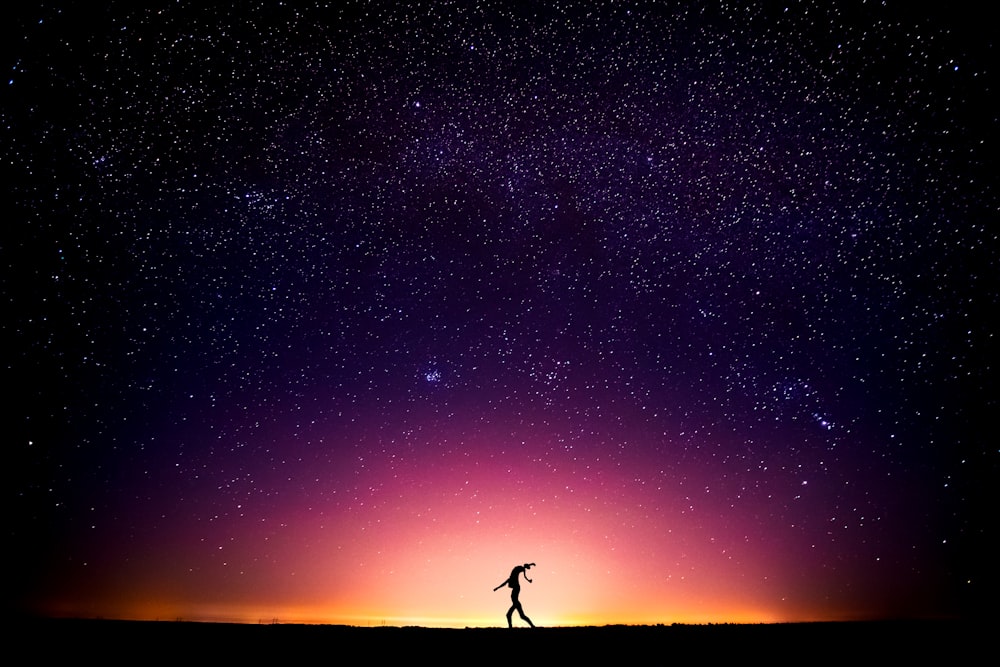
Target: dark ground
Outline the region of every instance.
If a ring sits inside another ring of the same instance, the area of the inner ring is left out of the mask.
[[[249,625],[181,622],[152,622],[89,620],[20,619],[7,625],[14,644],[7,653],[31,664],[54,664],[55,660],[97,661],[101,664],[292,664],[398,664],[402,662],[463,665],[514,662],[525,664],[688,664],[711,665],[763,660],[767,664],[906,664],[910,661],[959,665],[985,663],[995,650],[987,642],[987,624],[953,621],[924,621],[740,625],[613,626],[557,628],[505,628],[437,629],[413,627],[362,628],[324,625]]]

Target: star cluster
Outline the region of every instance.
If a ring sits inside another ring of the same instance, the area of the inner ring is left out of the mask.
[[[461,625],[502,621],[503,602],[488,591],[515,562],[538,561],[532,617],[544,623],[838,619],[978,613],[994,580],[986,504],[999,453],[988,426],[996,401],[994,372],[997,254],[992,33],[973,10],[921,12],[901,3],[381,2],[181,3],[42,4],[17,10],[5,36],[2,152],[7,188],[3,252],[8,422],[13,422],[10,541],[18,551],[17,606],[44,613],[135,617],[385,619]]]

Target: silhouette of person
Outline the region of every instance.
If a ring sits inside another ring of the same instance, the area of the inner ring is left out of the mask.
[[[524,577],[530,584],[532,580],[527,575],[527,570],[536,563],[526,563],[523,565],[519,565],[513,568],[509,577],[503,582],[492,590],[496,591],[505,586],[512,588],[511,597],[512,605],[507,612],[506,616],[508,623],[508,627],[512,627],[512,614],[516,609],[521,619],[528,623],[531,627],[535,627],[531,620],[525,614],[519,600],[520,586],[519,576],[524,573]]]

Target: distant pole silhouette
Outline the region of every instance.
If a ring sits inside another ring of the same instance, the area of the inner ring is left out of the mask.
[[[511,597],[512,605],[506,615],[508,626],[512,628],[512,614],[516,609],[521,619],[528,623],[531,627],[535,627],[531,620],[526,616],[519,600],[520,586],[519,576],[524,573],[524,577],[530,584],[532,580],[527,575],[527,570],[536,563],[526,563],[523,565],[519,565],[513,568],[509,577],[503,582],[492,590],[496,591],[505,586],[512,588]]]

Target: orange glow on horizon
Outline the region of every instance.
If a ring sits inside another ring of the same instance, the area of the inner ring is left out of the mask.
[[[46,616],[70,618],[97,618],[121,620],[206,622],[211,623],[337,625],[360,627],[395,626],[415,626],[433,628],[475,628],[506,627],[505,608],[494,610],[492,614],[459,617],[394,615],[291,606],[180,605],[165,603],[149,603],[140,605],[102,607],[99,614],[96,608],[80,609],[65,605],[57,605],[44,611]],[[558,616],[531,614],[537,627],[565,627],[621,625],[722,624],[758,624],[790,622],[850,620],[841,617],[819,618],[785,618],[772,613],[736,608],[732,610],[658,615],[629,614],[612,617],[585,614]],[[515,615],[515,627],[526,627]]]
[[[458,627],[505,627],[510,590],[492,591],[517,563],[534,562],[530,582],[522,585],[521,600],[526,614],[539,626],[761,623],[858,619],[868,615],[867,598],[880,582],[873,578],[867,591],[856,585],[852,570],[832,571],[813,561],[809,544],[750,504],[744,508],[712,507],[713,495],[694,500],[665,486],[638,492],[630,480],[648,474],[640,465],[589,471],[571,461],[539,470],[524,458],[492,455],[500,446],[489,441],[469,443],[477,458],[454,454],[385,469],[372,466],[357,484],[368,491],[329,512],[294,500],[269,512],[267,520],[236,520],[227,531],[211,525],[201,532],[163,530],[138,554],[131,545],[110,544],[74,577],[51,583],[48,595],[36,607],[40,613],[62,616],[231,622]],[[699,489],[698,472],[689,468],[685,483]]]

